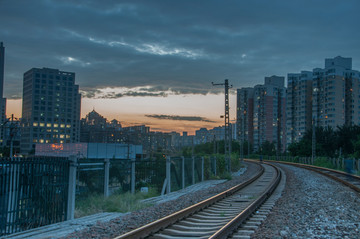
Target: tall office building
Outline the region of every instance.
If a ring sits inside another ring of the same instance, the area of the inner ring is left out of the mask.
[[[261,150],[261,146],[265,141],[274,142],[279,153],[285,150],[285,144],[286,140],[285,135],[285,116],[286,102],[285,98],[286,90],[284,86],[284,77],[274,76],[269,77],[265,77],[265,85],[257,85],[253,88],[243,88],[238,90],[237,107],[237,120],[239,136],[249,141],[253,146],[254,151]]]
[[[301,73],[289,73],[288,76],[287,94],[286,101],[286,142],[287,146],[292,143],[297,142],[302,138],[306,131],[310,129],[312,125],[312,82],[313,78],[312,76],[312,72],[308,71],[301,71]]]
[[[81,96],[79,93],[79,86],[75,84],[75,73],[60,71],[56,69],[44,68],[33,68],[24,73],[23,90],[22,121],[22,130],[20,148],[22,154],[27,154],[33,150],[36,143],[70,143],[79,142],[80,136],[80,118]]]
[[[325,59],[325,69],[315,68],[313,71],[313,100],[312,107],[313,117],[316,123],[316,126],[322,126],[324,127],[329,126],[333,128],[343,125],[352,125],[360,123],[360,105],[359,92],[360,88],[359,83],[360,75],[359,71],[352,70],[352,58],[344,58],[339,56],[334,58]]]
[[[3,94],[4,78],[4,71],[5,51],[5,47],[3,46],[3,42],[0,42],[0,115],[0,125],[3,125],[6,119],[6,98],[3,98]],[[2,127],[0,129],[0,145],[3,145],[5,142],[5,129],[6,128]]]

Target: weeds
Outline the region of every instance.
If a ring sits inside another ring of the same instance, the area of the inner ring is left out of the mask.
[[[76,201],[75,218],[77,218],[85,216],[103,212],[120,212],[122,213],[134,211],[150,206],[150,204],[141,203],[140,201],[147,198],[151,197],[156,196],[155,190],[150,189],[148,194],[144,194],[139,192],[135,194],[127,193],[123,193],[121,194],[117,193],[106,198],[102,195],[96,194],[90,195],[86,198]]]

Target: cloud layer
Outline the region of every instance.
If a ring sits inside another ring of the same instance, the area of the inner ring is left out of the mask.
[[[106,99],[130,96],[166,97],[169,92],[176,94],[198,94],[217,93],[222,91],[211,86],[211,81],[218,82],[228,78],[235,88],[262,83],[265,76],[276,75],[285,75],[290,72],[297,72],[323,66],[324,58],[339,56],[352,57],[354,69],[360,69],[360,49],[358,45],[360,34],[358,30],[360,2],[356,0],[343,1],[327,0],[312,1],[308,0],[298,1],[275,0],[270,2],[264,0],[226,1],[215,0],[181,1],[140,0],[136,1],[96,1],[46,0],[31,1],[21,0],[17,1],[3,0],[0,4],[0,39],[6,47],[5,84],[5,96],[9,98],[19,98],[22,94],[22,74],[32,67],[49,67],[76,72],[76,80],[86,97],[91,97],[107,88],[127,88],[133,90],[123,93],[114,92],[103,95]],[[140,93],[134,92],[135,87],[163,88],[156,92],[144,91]]]
[[[151,115],[145,115],[146,117],[158,119],[162,120],[166,120],[183,121],[196,121],[200,122],[215,123],[215,121],[212,121],[203,117],[197,116],[188,116],[170,115],[161,115],[153,114]]]

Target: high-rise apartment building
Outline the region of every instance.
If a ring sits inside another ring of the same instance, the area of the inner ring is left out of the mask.
[[[249,142],[253,142],[253,106],[254,100],[253,96],[254,92],[254,88],[246,87],[248,88],[245,88],[237,89],[237,138],[242,142],[246,141]]]
[[[269,77],[265,77],[265,85],[258,85],[254,87],[254,100],[253,123],[254,129],[253,138],[253,145],[255,150],[260,149],[261,145],[266,141],[275,143],[277,152],[281,152],[285,150],[285,143],[286,141],[285,134],[286,98],[286,89],[284,86],[284,77],[274,76]]]
[[[6,119],[6,98],[3,98],[3,94],[4,78],[4,72],[5,52],[5,47],[3,46],[3,42],[0,42],[0,125],[3,125]],[[5,129],[6,128],[2,127],[0,129],[0,145],[3,145],[5,142]]]
[[[313,71],[313,91],[312,116],[317,126],[327,127],[326,126],[334,127],[344,125],[352,125],[360,123],[360,101],[359,97],[360,83],[359,81],[360,77],[359,71],[352,70],[352,58],[344,58],[339,56],[334,58],[325,59],[325,69],[315,68]]]
[[[308,71],[301,71],[301,73],[289,73],[288,78],[286,102],[286,140],[287,146],[292,143],[297,142],[302,138],[306,131],[310,129],[312,125],[312,83],[313,78],[312,76],[312,72]]]
[[[79,93],[79,86],[75,84],[75,73],[60,71],[56,69],[44,68],[33,68],[24,73],[23,88],[22,123],[21,144],[20,142],[21,153],[26,154],[32,151],[36,143],[70,143],[79,142],[80,136],[80,118],[81,96]]]
[[[237,107],[237,120],[239,137],[250,141],[255,151],[260,150],[262,145],[265,141],[274,142],[279,153],[285,150],[285,114],[286,102],[285,98],[286,90],[284,86],[284,77],[274,76],[269,77],[265,77],[265,85],[257,85],[253,88],[243,88],[238,90]]]

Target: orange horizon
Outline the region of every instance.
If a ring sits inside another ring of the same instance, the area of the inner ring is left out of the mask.
[[[94,109],[97,112],[108,120],[117,119],[123,127],[137,126],[142,125],[149,127],[151,131],[166,132],[176,132],[182,134],[182,132],[186,132],[190,135],[195,135],[195,131],[204,128],[210,129],[224,125],[223,119],[219,119],[223,112],[222,102],[216,106],[211,108],[217,109],[216,111],[202,106],[202,107],[186,110],[192,106],[183,106],[177,100],[178,106],[174,103],[163,103],[162,106],[156,107],[152,105],[145,105],[147,101],[144,101],[139,104],[139,99],[129,99],[133,101],[133,107],[121,108],[117,100],[110,100],[88,99],[82,99],[81,118],[83,118]],[[150,114],[167,115],[196,116],[201,116],[212,122],[179,120],[159,119],[148,117],[145,116]],[[7,101],[7,109],[6,113],[9,118],[13,113],[16,118],[21,118],[22,99],[13,100],[9,99]],[[191,103],[195,104],[196,100],[190,100]],[[138,107],[137,112],[132,109]],[[174,104],[170,107],[167,105]],[[116,106],[112,106],[115,102]],[[143,103],[143,107],[139,105]],[[116,111],[113,109],[119,109]],[[198,96],[195,99],[200,97]]]

